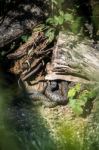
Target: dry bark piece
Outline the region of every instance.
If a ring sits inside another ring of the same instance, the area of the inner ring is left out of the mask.
[[[47,48],[47,47],[49,43],[45,37],[43,32],[41,31],[36,31],[32,33],[32,35],[25,44],[22,45],[13,53],[8,54],[7,56],[9,59],[13,59],[13,60],[15,63],[13,67],[13,68],[9,69],[12,70],[15,74],[19,74],[21,79],[24,81],[28,80],[28,81],[33,79],[33,78],[37,79],[36,78],[37,73],[39,76],[41,72],[44,74],[45,59],[47,58],[53,49],[54,48]],[[17,69],[18,67],[18,71]]]
[[[34,43],[35,45],[35,38],[36,40],[38,36],[38,32],[34,33],[32,35],[25,44],[21,45],[15,52],[16,53],[12,53],[7,55],[8,59],[18,59],[22,57],[28,53],[28,49],[29,51],[33,46]]]
[[[37,66],[35,67],[37,68],[35,68],[28,73],[23,77],[20,78],[24,81],[31,77],[32,76],[33,76],[39,71],[42,66],[42,63],[41,63]]]
[[[45,33],[41,32],[37,31],[39,32],[33,32],[31,36],[26,43],[22,45],[13,53],[7,55],[8,59],[19,59],[26,55],[29,57],[33,57],[33,55],[37,55],[37,56],[45,54],[52,50],[50,47],[50,49],[46,49],[45,51],[45,49],[49,43],[45,37],[44,38],[44,34]]]

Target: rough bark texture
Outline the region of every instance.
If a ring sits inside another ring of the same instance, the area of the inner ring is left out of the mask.
[[[33,3],[25,4],[21,4],[16,8],[15,9],[10,11],[4,16],[0,18],[0,47],[3,47],[8,44],[19,38],[23,34],[28,32],[28,33],[32,31],[33,27],[39,22],[43,20],[44,14],[42,10],[32,2]]]
[[[64,34],[60,32],[58,40],[55,48],[53,52],[53,56],[51,65],[49,70],[49,65],[48,68],[48,75],[44,78],[50,80],[58,79],[62,79],[70,81],[83,82],[88,82],[91,80],[98,80],[99,68],[99,52],[98,50],[93,48],[91,44],[91,41],[86,39],[81,40],[76,36],[72,34]]]

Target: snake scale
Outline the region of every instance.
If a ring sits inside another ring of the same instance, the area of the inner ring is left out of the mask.
[[[65,105],[67,102],[68,84],[66,81],[50,81],[52,82],[48,82],[45,88],[42,93],[34,90],[29,90],[27,93],[29,97],[29,98],[33,99],[33,102],[35,102],[39,101],[45,105],[47,107],[55,107],[57,105]]]

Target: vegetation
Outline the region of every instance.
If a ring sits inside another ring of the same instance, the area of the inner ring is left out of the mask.
[[[59,10],[57,14],[52,16],[53,17],[49,17],[46,21],[46,23],[50,24],[53,28],[59,30],[57,29],[62,30],[68,30],[72,32],[77,33],[79,32],[81,27],[80,23],[81,21],[81,17],[77,17],[76,14],[75,10],[73,9],[68,9],[65,13],[63,10]]]
[[[82,32],[81,29],[82,28],[81,23],[82,18],[81,16],[77,16],[76,8],[77,6],[75,7],[74,5],[74,8],[69,8],[64,11],[63,10],[62,5],[64,1],[64,0],[59,1],[57,0],[52,0],[51,3],[51,13],[49,17],[46,21],[46,24],[49,25],[49,28],[46,34],[48,38],[49,36],[51,40],[52,39],[53,39],[55,34],[57,35],[58,32],[64,30],[62,31],[66,30],[64,31],[70,31],[76,34],[80,32]]]
[[[56,42],[58,33],[62,31],[73,33],[74,36],[79,35],[88,36],[90,42],[94,41],[92,46],[95,47],[94,43],[97,43],[98,38],[99,26],[97,16],[94,16],[99,13],[97,6],[93,7],[92,5],[92,12],[89,17],[83,12],[86,4],[86,0],[81,1],[77,0],[46,0],[49,6],[47,14],[43,11],[43,16],[39,23],[37,21],[36,27],[32,27],[35,29],[27,29],[27,31],[19,35],[19,37],[14,39],[10,39],[7,44],[0,47],[0,71],[5,74],[0,74],[0,150],[43,150],[62,150],[99,150],[99,143],[98,145],[99,138],[99,95],[98,93],[99,89],[99,85],[83,84],[78,82],[69,87],[67,96],[68,104],[64,106],[58,106],[54,108],[48,108],[40,106],[36,106],[27,95],[28,89],[26,92],[25,82],[31,86],[35,85],[34,81],[39,82],[39,76],[41,82],[43,81],[48,68],[46,67],[48,63],[50,63],[53,58],[52,55],[52,48],[55,47]],[[4,23],[5,16],[12,6],[20,5],[20,0],[0,0],[0,26]],[[22,3],[20,13],[29,13],[30,15],[26,21],[26,24],[22,26],[22,30],[26,29],[26,25],[31,22],[31,14],[34,10],[30,11],[30,7],[28,6],[23,8],[24,2],[29,4],[32,0],[25,0]],[[43,4],[41,7],[40,0],[33,0],[33,4],[37,5],[37,14],[39,9],[43,10]],[[6,31],[12,25],[14,21],[17,22],[17,12],[14,19],[11,19],[10,25],[7,25]],[[41,73],[38,69],[35,76],[35,71],[34,71],[41,62]],[[32,74],[34,70],[33,78],[30,76],[33,82],[27,77],[28,73]],[[75,40],[74,43],[67,44],[71,47],[76,47]],[[19,17],[22,19],[19,24],[22,25],[24,18]],[[26,72],[27,81],[23,78]],[[92,4],[87,0],[87,2],[87,6]],[[23,55],[16,55],[17,52],[21,53]],[[12,56],[12,59],[8,59],[8,56]],[[75,69],[75,63],[74,65],[72,69]],[[42,87],[42,84],[36,86]],[[42,4],[46,2],[42,0]],[[64,9],[64,5],[66,5],[66,9]],[[15,55],[16,56],[18,57],[14,59]],[[60,84],[59,87],[62,91]],[[92,27],[90,31],[89,27]],[[32,19],[36,18],[37,20],[37,16]],[[84,75],[86,76],[86,71]],[[22,81],[19,79],[24,79]],[[88,25],[86,28],[86,24]],[[43,79],[41,78],[43,75]]]
[[[90,91],[89,89],[85,89],[85,87],[82,91],[81,86],[81,84],[76,84],[74,87],[70,88],[69,93],[68,91],[69,105],[72,109],[74,113],[75,112],[76,115],[81,115],[83,113],[84,109],[85,106],[88,101],[91,101],[95,99],[96,94],[94,90],[90,88]],[[88,109],[87,107],[86,109]]]

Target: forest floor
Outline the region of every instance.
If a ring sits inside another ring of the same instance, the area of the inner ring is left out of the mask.
[[[85,116],[81,115],[77,117],[68,105],[62,106],[60,105],[53,108],[44,107],[43,105],[37,106],[31,105],[31,108],[27,105],[20,107],[21,103],[20,101],[18,105],[19,108],[17,109],[17,105],[11,108],[11,110],[15,120],[11,117],[14,127],[14,123],[18,129],[17,133],[23,134],[23,131],[27,133],[29,129],[29,137],[32,136],[32,142],[31,142],[36,149],[44,150],[48,149],[49,150],[67,150],[98,150],[99,146],[98,143],[99,137],[98,132],[99,134],[98,122],[94,120],[93,113],[94,109],[94,105],[90,112]],[[33,21],[33,17],[28,20],[28,16],[21,24],[17,19],[15,23],[18,21],[17,25],[12,22],[12,26],[8,26],[9,20],[6,26],[10,28],[9,30],[5,30],[5,25],[2,24],[0,29],[3,35],[3,29],[5,32],[6,38],[2,35],[0,38],[4,38],[3,43],[1,40],[1,47],[9,43],[10,35],[10,31],[12,36],[10,44],[10,51],[6,51],[4,55],[8,62],[7,66],[11,63],[10,69],[8,71],[15,74],[18,83],[19,89],[21,84],[19,79],[22,79],[23,82],[26,82],[30,80],[30,84],[34,84],[34,82],[39,81],[45,80],[45,76],[47,72],[47,64],[51,61],[52,57],[52,53],[53,47],[56,41],[50,43],[46,37],[44,32],[42,32],[42,28],[37,27],[38,31],[31,31],[28,36],[27,33],[23,36],[23,29],[21,32],[21,26],[23,27],[25,22],[25,31],[28,25],[30,27],[34,24],[29,20]],[[42,20],[43,11],[42,14],[37,7],[38,15],[34,17],[34,23],[37,25],[36,19],[41,13],[41,18]],[[31,9],[32,12],[32,7],[24,7],[23,5],[18,9],[22,8],[25,12],[25,16],[27,12],[28,14],[28,9]],[[14,37],[21,38],[21,42],[17,43],[12,43]],[[21,11],[19,19],[21,19],[21,15],[24,15]],[[8,21],[11,14],[9,12],[8,17]],[[31,126],[27,127],[27,123],[29,125],[30,122]],[[19,30],[15,33],[15,28]],[[4,48],[1,53],[4,52]],[[41,84],[40,88],[43,86]],[[38,91],[38,87],[36,86],[36,87]],[[32,86],[29,87],[32,89]],[[13,21],[13,15],[12,18]],[[12,51],[11,49],[12,46]],[[19,123],[18,121],[19,118]],[[25,125],[26,122],[26,127]]]

